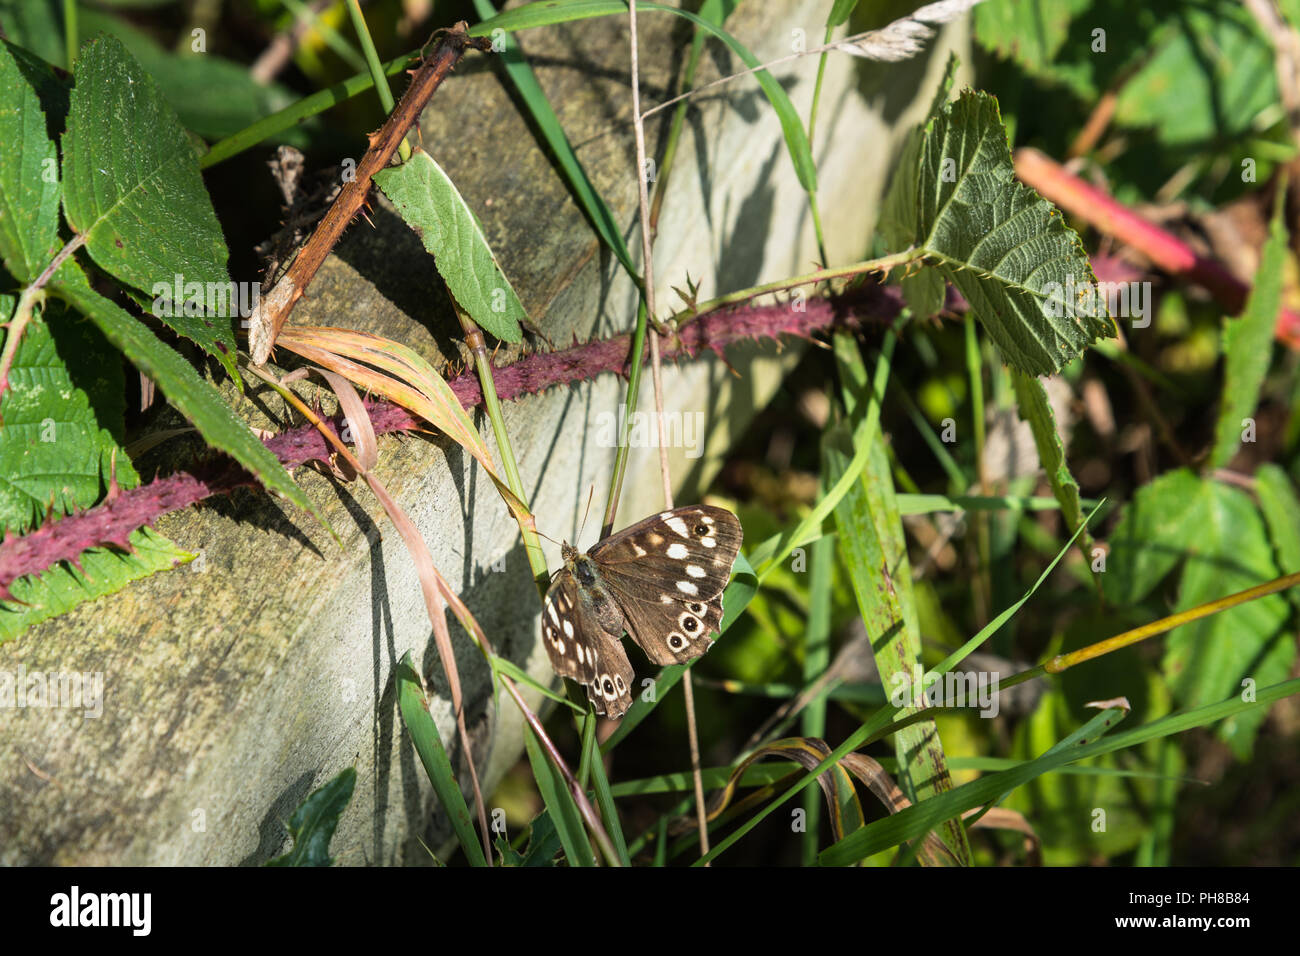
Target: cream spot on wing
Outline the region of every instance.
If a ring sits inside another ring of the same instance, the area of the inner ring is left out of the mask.
[[[704,537],[700,539],[700,543],[707,548],[714,548],[716,545],[716,540],[712,537]]]
[[[662,520],[666,520],[673,516],[671,512],[664,512],[660,513],[658,517]]]
[[[584,649],[581,644],[575,644],[575,656],[580,664],[584,662],[585,656]]]
[[[711,525],[715,523],[714,519],[712,517],[705,514],[701,514],[701,519],[705,524]]]
[[[563,641],[557,638],[555,641],[555,645],[556,651],[559,655],[563,656],[565,653],[565,648],[566,646]]]
[[[685,521],[680,517],[673,517],[666,520],[665,523],[669,528],[681,537],[690,537],[689,532]]]
[[[653,546],[657,547],[662,544],[664,539],[661,535],[652,532],[647,534],[647,541]]]
[[[689,552],[685,545],[680,543],[673,543],[667,550],[668,557],[678,560],[686,558]]]
[[[701,578],[705,576],[705,572],[704,569],[696,565],[687,565],[685,569],[688,576],[696,578]]]
[[[687,581],[679,581],[676,585],[677,589],[688,595],[693,596],[698,595],[698,588],[694,583]]]
[[[566,619],[563,623],[563,629],[567,637],[572,638],[574,633],[572,622]]]
[[[548,613],[553,623],[558,626],[560,622],[557,613],[554,602],[553,603],[548,604]]]
[[[648,552],[633,541],[632,546],[634,552],[637,557],[644,557]]]
[[[660,598],[660,602],[664,604],[670,604],[674,603],[676,599],[672,595],[666,594],[662,594]]]

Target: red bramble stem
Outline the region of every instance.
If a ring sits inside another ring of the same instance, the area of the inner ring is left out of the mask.
[[[77,565],[81,554],[90,548],[108,546],[129,550],[129,537],[136,529],[153,524],[160,516],[241,487],[257,487],[257,479],[227,456],[218,455],[193,467],[110,496],[90,509],[50,521],[25,536],[7,535],[0,545],[0,600],[11,599],[10,585],[23,576],[40,573],[63,561]],[[664,359],[690,358],[707,348],[725,359],[724,350],[738,342],[794,336],[805,338],[839,328],[892,321],[902,308],[898,289],[870,284],[838,299],[811,298],[800,302],[798,311],[790,303],[740,307],[709,314],[686,324],[663,350]],[[504,401],[612,372],[625,375],[629,367],[630,335],[622,335],[553,352],[534,354],[496,370],[494,376],[499,397]],[[301,425],[265,439],[265,444],[285,467],[291,469],[313,461],[328,462],[334,449],[313,425]],[[383,400],[366,401],[376,434],[424,430],[428,424],[405,408]],[[466,409],[481,404],[482,397],[476,373],[467,369],[448,383]],[[339,435],[341,415],[325,423]]]

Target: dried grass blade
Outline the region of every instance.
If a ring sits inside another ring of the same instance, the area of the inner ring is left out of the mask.
[[[435,566],[427,545],[409,517],[378,479],[340,443],[341,455],[366,481],[401,536],[415,567],[440,658],[448,683],[458,730],[470,775],[486,858],[492,858],[491,840],[483,798],[464,717],[463,698],[458,670],[443,608],[442,595],[447,588]],[[342,375],[327,369],[319,369],[320,373],[338,395],[345,411],[349,408],[370,427],[368,415],[351,382]]]
[[[277,344],[338,372],[420,415],[467,450],[485,470],[521,526],[535,528],[533,517],[526,504],[515,495],[498,472],[485,442],[442,376],[419,354],[400,343],[367,333],[335,328],[287,326],[281,333]],[[365,362],[396,377],[381,376],[355,363]]]

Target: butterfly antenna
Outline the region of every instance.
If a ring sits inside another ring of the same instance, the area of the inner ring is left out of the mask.
[[[591,502],[594,495],[594,482],[590,488],[588,500],[576,539],[580,542],[582,531],[585,526],[585,522],[589,513]]]

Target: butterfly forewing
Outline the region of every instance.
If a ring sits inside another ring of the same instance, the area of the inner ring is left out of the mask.
[[[620,718],[631,704],[631,688],[634,672],[620,643],[621,635],[612,636],[603,630],[589,600],[584,598],[581,588],[571,572],[566,568],[558,573],[547,594],[542,616],[543,643],[556,673],[584,684],[596,713]]]
[[[628,632],[653,662],[663,665],[691,661],[707,650],[722,619],[721,597],[742,541],[742,529],[736,517],[724,509],[697,504],[654,515],[595,544],[588,553],[623,612]]]
[[[743,538],[737,517],[724,509],[696,504],[655,515],[598,542],[583,556],[566,543],[562,548],[565,564],[547,592],[542,618],[543,640],[556,673],[584,684],[596,712],[620,718],[631,705],[631,686],[635,675],[620,642],[624,628],[655,663],[662,665],[691,661],[707,650],[722,620],[722,596]]]

